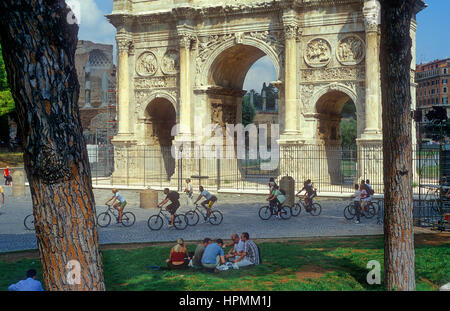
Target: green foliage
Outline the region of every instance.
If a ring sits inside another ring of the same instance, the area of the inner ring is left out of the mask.
[[[356,147],[357,129],[357,124],[356,120],[352,119],[342,119],[341,122],[341,145],[347,147]]]
[[[252,103],[250,101],[250,96],[251,95],[247,94],[243,97],[242,108],[242,122],[244,126],[253,123],[254,118],[256,114],[256,110]]]
[[[15,110],[15,104],[12,95],[10,91],[9,86],[7,79],[7,74],[5,68],[5,66],[2,54],[1,45],[0,47],[0,116],[11,113]],[[8,128],[8,132],[9,134],[9,130]]]
[[[355,119],[356,119],[356,108],[353,102],[354,101],[349,100],[344,106],[342,110],[342,115],[345,117],[351,117]]]

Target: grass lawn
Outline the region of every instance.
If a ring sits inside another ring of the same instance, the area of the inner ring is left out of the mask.
[[[23,153],[19,152],[15,153],[16,152],[10,152],[12,153],[5,152],[7,153],[0,153],[0,167],[4,167],[8,166],[11,167],[23,167]]]
[[[167,245],[144,247],[129,244],[123,249],[117,249],[121,246],[105,246],[102,251],[106,286],[107,290],[252,290],[256,291],[267,290],[283,291],[288,290],[383,290],[383,285],[368,285],[366,281],[367,270],[366,265],[369,260],[377,260],[381,263],[383,272],[383,236],[371,237],[340,238],[276,241],[257,241],[263,257],[263,264],[255,267],[238,270],[230,270],[218,273],[192,270],[177,271],[155,270],[150,266],[164,266],[171,246]],[[416,278],[417,290],[436,290],[444,284],[450,282],[450,236],[446,234],[416,236]],[[32,255],[21,252],[0,254],[0,290],[6,290],[8,285],[21,279],[26,270],[33,267],[37,270],[41,280],[40,262],[36,254]],[[196,244],[188,244],[189,251],[194,251]]]

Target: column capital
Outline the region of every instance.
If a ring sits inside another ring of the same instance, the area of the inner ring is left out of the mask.
[[[132,49],[133,47],[133,43],[132,36],[126,33],[118,33],[116,36],[116,40],[119,53],[121,52],[125,52],[129,53]]]
[[[286,15],[282,17],[285,37],[286,40],[291,39],[295,39],[297,40],[300,35],[301,35],[302,31],[298,24],[298,22],[295,16],[291,15]]]
[[[189,48],[189,50],[192,46],[192,43],[196,41],[197,39],[195,32],[193,27],[185,24],[181,25],[177,25],[177,32],[179,40],[180,47],[185,48]]]
[[[362,12],[364,19],[365,29],[366,27],[366,32],[378,32],[378,26],[380,25],[381,19],[381,6],[378,0],[364,0],[364,3]]]

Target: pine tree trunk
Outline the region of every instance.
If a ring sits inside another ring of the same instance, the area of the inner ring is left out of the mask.
[[[44,282],[48,290],[104,290],[101,256],[98,250],[98,235],[95,223],[95,203],[92,190],[90,169],[79,114],[78,102],[79,88],[74,60],[77,43],[78,25],[68,22],[69,11],[64,0],[1,0],[0,5],[0,39],[9,80],[16,105],[21,129],[24,137],[24,162],[32,196],[37,242],[42,264]],[[76,270],[67,266],[72,259],[80,263],[80,280],[67,278]]]
[[[390,0],[381,2],[381,52],[380,56],[381,68],[382,102],[383,132],[384,180],[385,209],[384,220],[384,277],[386,290],[415,290],[413,212],[412,173],[412,135],[410,73],[411,55],[410,21],[412,17],[415,0]]]

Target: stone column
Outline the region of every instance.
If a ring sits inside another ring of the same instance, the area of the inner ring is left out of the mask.
[[[365,62],[366,66],[365,79],[366,88],[365,119],[365,128],[361,139],[370,139],[381,140],[381,130],[379,127],[379,108],[381,105],[381,86],[380,73],[379,50],[379,45],[378,41],[379,35],[380,13],[380,5],[378,0],[365,0],[363,10],[366,34],[366,49]]]
[[[284,130],[280,138],[280,142],[294,142],[298,141],[300,132],[298,125],[297,92],[297,40],[299,29],[297,22],[293,16],[289,15],[283,17],[285,39],[285,82],[284,84],[285,88],[284,92],[285,106],[285,111]]]
[[[118,77],[118,106],[119,112],[118,137],[125,137],[130,136],[129,111],[129,51],[132,45],[132,41],[130,36],[122,33],[118,33],[116,37],[118,48],[118,68],[119,72]]]
[[[191,28],[185,25],[182,25],[177,27],[179,37],[180,53],[180,93],[179,97],[180,101],[179,110],[179,118],[180,130],[178,134],[177,140],[191,140],[192,132],[192,118],[191,114],[192,110],[192,89],[191,58],[191,52],[192,42],[196,39]]]

